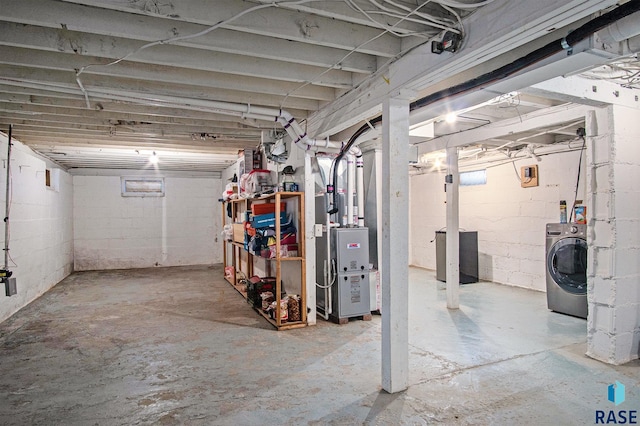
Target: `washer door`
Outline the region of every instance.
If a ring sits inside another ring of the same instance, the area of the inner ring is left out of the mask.
[[[587,276],[586,272],[587,264],[587,244],[585,240],[580,238],[563,238],[553,245],[548,253],[547,266],[549,273],[556,284],[566,291],[573,294],[585,294],[587,290]]]

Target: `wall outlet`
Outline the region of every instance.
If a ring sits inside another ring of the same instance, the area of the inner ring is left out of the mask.
[[[317,237],[322,237],[323,233],[323,225],[321,224],[315,224],[314,229],[314,236]]]

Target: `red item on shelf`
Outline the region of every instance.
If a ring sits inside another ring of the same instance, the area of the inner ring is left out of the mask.
[[[271,214],[275,213],[276,203],[255,203],[251,205],[253,215]],[[280,212],[284,212],[286,209],[286,203],[282,202],[280,204]]]

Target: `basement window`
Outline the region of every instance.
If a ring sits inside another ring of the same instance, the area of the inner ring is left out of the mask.
[[[165,194],[164,178],[146,178],[134,177],[136,178],[121,177],[121,195],[124,197],[163,197]]]
[[[486,184],[487,180],[486,174],[486,170],[475,170],[477,171],[462,172],[459,174],[459,178],[460,186],[467,186],[482,185]]]
[[[60,169],[53,168],[51,169],[45,169],[44,178],[45,176],[45,187],[56,192],[59,192],[60,184]]]

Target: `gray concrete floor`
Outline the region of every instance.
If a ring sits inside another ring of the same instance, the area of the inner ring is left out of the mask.
[[[640,362],[614,367],[586,358],[586,321],[550,312],[542,293],[487,283],[468,284],[461,288],[461,310],[446,310],[445,293],[430,270],[410,269],[410,387],[406,392],[390,395],[380,389],[380,316],[369,322],[353,320],[343,327],[322,321],[315,327],[276,332],[223,280],[221,266],[74,273],[48,293],[0,325],[0,424],[89,425],[170,424],[216,425],[429,424],[594,424],[596,410],[639,409]],[[616,408],[607,401],[607,386],[617,380],[626,385],[626,402]]]

